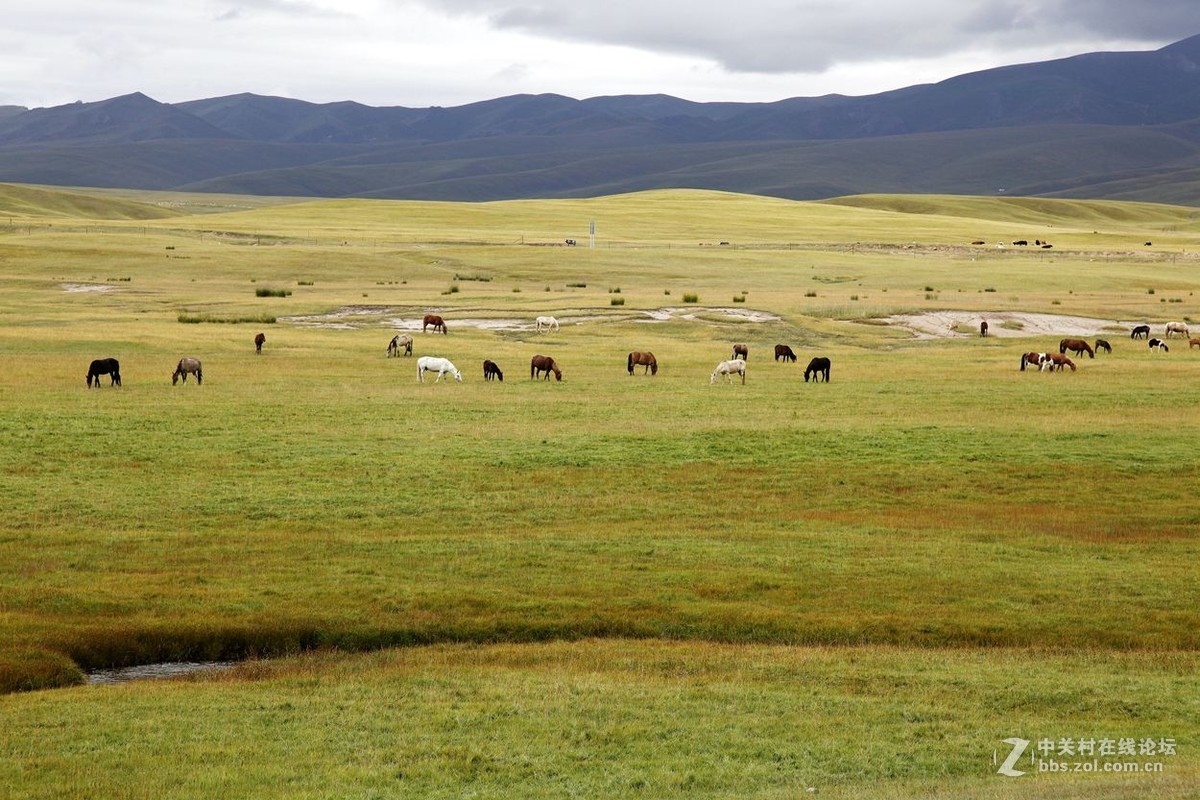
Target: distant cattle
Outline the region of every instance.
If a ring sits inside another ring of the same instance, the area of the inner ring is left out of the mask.
[[[1017,246],[1028,246],[1029,242],[1026,240],[1016,240],[1012,242],[1012,245]]]

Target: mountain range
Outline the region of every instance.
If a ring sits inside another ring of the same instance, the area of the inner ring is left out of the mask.
[[[657,188],[703,188],[802,199],[880,192],[1052,196],[1141,200],[1200,205],[1200,35],[1152,51],[1097,53],[975,72],[938,82],[861,97],[834,95],[759,103],[698,103],[664,95],[598,97],[578,100],[558,95],[517,95],[450,108],[373,107],[351,102],[321,104],[247,94],[170,104],[136,93],[97,102],[31,109],[0,105],[0,181],[56,185],[329,197],[365,197],[475,201],[532,197],[580,197]]]

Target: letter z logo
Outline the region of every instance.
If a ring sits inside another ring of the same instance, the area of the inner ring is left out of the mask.
[[[1030,743],[1029,740],[1014,737],[1003,740],[1003,743],[1011,745],[1012,749],[1008,756],[999,767],[997,771],[999,774],[1010,777],[1018,777],[1024,775],[1024,771],[1014,769],[1014,767],[1021,757]]]

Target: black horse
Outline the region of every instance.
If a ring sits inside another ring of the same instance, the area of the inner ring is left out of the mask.
[[[1149,339],[1150,329],[1150,325],[1140,325],[1133,328],[1130,335],[1132,340],[1140,338],[1145,339]]]
[[[495,362],[488,360],[483,360],[483,369],[485,380],[490,380],[497,379],[503,383],[503,374]]]
[[[121,379],[118,360],[114,358],[92,360],[86,377],[88,389],[93,387],[93,380],[97,389],[100,385],[99,381],[101,375],[110,375],[110,385],[121,386]]]
[[[1098,338],[1095,342],[1094,348],[1096,352],[1103,350],[1108,353],[1113,352],[1110,344],[1107,340]]]
[[[830,359],[825,357],[814,357],[809,363],[805,371],[804,378],[807,383],[812,376],[814,384],[823,376],[824,381],[828,382],[830,378]]]

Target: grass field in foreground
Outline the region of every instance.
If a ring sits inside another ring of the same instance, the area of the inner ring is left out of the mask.
[[[223,682],[0,697],[0,742],[22,787],[82,793],[90,758],[121,741],[130,766],[111,773],[151,794],[270,794],[302,763],[298,794],[500,794],[519,783],[587,795],[684,793],[696,760],[719,763],[692,775],[701,792],[736,797],[739,767],[758,777],[747,793],[790,795],[813,774],[821,792],[857,796],[884,780],[889,791],[1014,796],[1144,796],[1144,781],[1097,776],[1005,782],[993,774],[989,755],[1009,735],[1101,736],[1135,730],[1178,739],[1180,754],[1153,793],[1183,796],[1196,769],[1197,515],[1192,488],[1200,350],[1153,354],[1113,325],[1114,351],[1061,376],[1016,371],[1020,351],[1054,349],[1058,336],[917,342],[882,318],[899,310],[1038,311],[1155,323],[1195,314],[1196,233],[1188,210],[1139,206],[864,199],[871,209],[678,192],[553,203],[481,204],[310,203],[160,219],[124,204],[111,220],[23,193],[15,222],[0,233],[0,493],[0,677],[7,690],[78,681],[80,666],[440,643],[394,654],[301,661]],[[588,714],[630,714],[620,751],[582,743],[584,757],[566,764],[560,740],[576,707],[550,703],[589,659],[600,664]],[[450,319],[451,335],[417,334],[417,353],[449,356],[464,371],[464,383],[417,384],[412,360],[383,357],[393,321],[431,309]],[[389,760],[395,730],[364,721],[394,706],[406,722],[463,696],[508,724],[460,727],[458,744],[444,742],[446,716],[432,715],[401,766]],[[330,714],[346,704],[345,741],[321,722],[293,728],[265,710],[298,704],[304,692]],[[247,757],[227,736],[262,724],[284,733],[261,770],[237,770]],[[625,238],[596,249],[547,247],[592,214]],[[553,334],[471,328],[462,319],[525,320],[543,312],[580,320]],[[709,372],[737,340],[751,345],[748,384],[709,386]],[[103,355],[122,359],[123,388],[84,389],[86,363]],[[163,766],[195,759],[213,766],[205,787],[171,784]],[[525,371],[533,352],[553,354],[565,368],[563,383],[530,382]],[[204,359],[205,385],[171,386],[169,372],[183,354]],[[730,685],[720,671],[740,659],[793,665]],[[626,352],[653,349],[663,367],[654,378],[625,375]],[[684,293],[700,294],[691,319],[644,322],[638,312],[681,306]],[[834,359],[831,384],[804,384],[802,365],[816,353]],[[131,727],[192,719],[190,745]],[[1054,254],[965,242],[1053,238]],[[1011,674],[1046,674],[1046,688],[1010,697]],[[764,712],[775,705],[805,726],[802,746]],[[287,320],[351,308],[368,313],[314,327]],[[758,756],[734,746],[721,764],[722,729],[736,740],[771,740]],[[700,696],[688,716],[673,711],[690,680]],[[775,321],[743,323],[722,308],[769,312]],[[500,362],[507,381],[483,383],[481,359]],[[775,342],[792,344],[800,364],[771,362]],[[346,744],[369,755],[359,773],[343,763]],[[529,744],[529,763],[488,764]],[[840,707],[852,676],[869,687]],[[693,741],[679,758],[655,742]],[[923,750],[896,747],[916,727]],[[899,700],[880,688],[917,681]],[[259,329],[269,337],[261,357],[249,342]],[[231,324],[182,324],[179,318],[231,319]],[[291,290],[290,297],[256,297],[261,287]],[[596,778],[589,759],[618,764]]]

